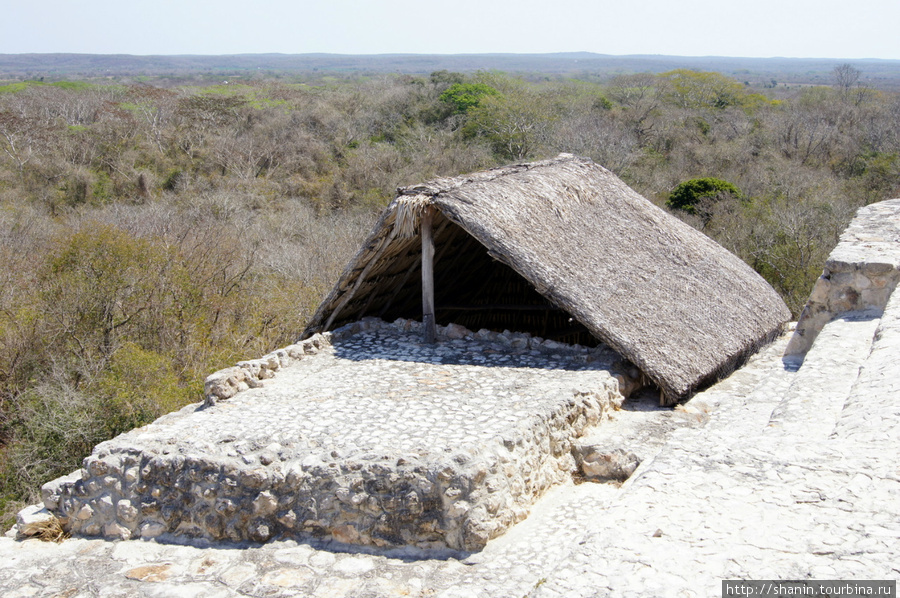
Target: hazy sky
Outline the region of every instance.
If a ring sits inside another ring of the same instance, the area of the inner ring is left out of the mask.
[[[0,37],[0,53],[47,53],[51,52],[159,54],[304,53],[317,52],[363,54],[386,53],[530,53],[584,51],[616,55],[629,54],[709,55],[763,57],[882,58],[900,59],[900,0],[626,0],[380,0],[6,0],[2,11],[3,33]]]

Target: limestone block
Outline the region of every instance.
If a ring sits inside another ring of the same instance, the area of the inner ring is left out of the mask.
[[[51,526],[58,521],[55,515],[48,509],[40,505],[31,505],[19,511],[16,518],[16,537],[20,538],[31,537],[41,533],[49,526]]]
[[[127,499],[121,499],[116,504],[116,513],[117,517],[120,521],[131,522],[135,520],[139,513],[131,501]]]
[[[355,544],[359,542],[360,538],[360,533],[352,524],[346,524],[335,527],[332,533],[332,537],[339,542],[350,544]]]
[[[582,445],[575,445],[575,457],[584,476],[588,479],[596,481],[624,481],[630,477],[640,464],[640,460],[633,452],[617,447],[613,448],[600,446]]]
[[[297,526],[298,519],[295,511],[287,511],[278,515],[277,519],[279,523],[286,527],[287,529],[292,530]]]
[[[166,532],[166,526],[159,522],[152,521],[143,523],[140,527],[139,534],[142,539],[153,539],[157,538]]]
[[[282,348],[275,351],[272,353],[278,358],[279,368],[283,368],[288,366],[292,364],[293,360],[286,349]]]
[[[529,339],[521,335],[519,335],[510,339],[510,346],[515,349],[521,349],[525,348],[529,346]]]
[[[295,361],[299,361],[303,359],[306,355],[303,344],[301,343],[297,343],[287,347],[284,349],[287,354],[291,360]]]
[[[809,297],[808,301],[811,303],[820,304],[824,304],[827,300],[831,287],[831,281],[827,278],[821,275],[817,280]]]
[[[81,471],[75,471],[66,476],[61,477],[44,484],[41,489],[42,502],[46,508],[52,511],[59,509],[62,496],[66,492],[70,490],[75,482],[81,479]]]
[[[275,351],[263,356],[261,359],[268,369],[272,371],[278,371],[281,367],[281,359],[277,351]]]
[[[458,339],[462,339],[471,334],[469,330],[463,326],[452,323],[443,328],[442,335],[451,340]]]
[[[897,266],[895,263],[874,261],[867,261],[861,265],[862,272],[868,277],[872,278],[877,277],[881,278],[895,273]]]
[[[266,519],[260,518],[252,522],[249,527],[249,534],[248,532],[249,539],[255,542],[265,542],[272,538],[273,534],[273,530],[272,527]]]
[[[253,502],[253,510],[255,514],[262,516],[270,515],[276,511],[278,502],[271,492],[267,491],[262,491]]]
[[[103,528],[103,536],[110,539],[116,539],[125,540],[130,539],[132,534],[130,529],[115,522],[107,523]]]
[[[231,367],[216,372],[210,375],[205,379],[204,386],[204,394],[206,397],[207,404],[215,404],[215,401],[230,398],[239,392],[248,388],[246,371],[240,367]]]
[[[117,492],[121,492],[122,488],[120,479],[114,475],[107,475],[100,478],[99,481],[101,488]]]
[[[139,469],[135,466],[130,466],[124,471],[123,478],[126,483],[133,483],[138,480],[138,475]]]
[[[330,333],[317,333],[312,336],[304,342],[308,345],[317,349],[322,349],[330,345]]]
[[[109,494],[106,494],[94,501],[94,509],[97,514],[105,519],[115,517],[115,507],[112,498]]]
[[[860,291],[864,291],[872,287],[872,282],[870,278],[866,275],[861,272],[856,272],[854,278],[853,285],[856,290]]]
[[[332,331],[331,330],[332,340],[341,340],[368,329],[369,323],[368,318],[361,321],[353,322],[340,327]]]
[[[246,360],[238,362],[237,366],[243,370],[248,378],[258,378],[261,370],[264,366],[263,360],[256,359],[251,360]]]
[[[835,286],[853,286],[855,275],[854,269],[847,269],[849,270],[838,272],[833,272],[831,276],[831,283]]]
[[[91,476],[97,477],[106,475],[110,470],[110,465],[107,461],[100,459],[96,459],[88,456],[84,461],[83,467],[88,471]]]

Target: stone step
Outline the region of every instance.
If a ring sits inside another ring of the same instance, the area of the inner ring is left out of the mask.
[[[690,401],[673,409],[659,406],[657,398],[651,388],[637,393],[625,402],[622,409],[612,412],[607,420],[574,442],[574,454],[584,476],[592,481],[623,481],[632,475],[639,465],[652,459],[662,450],[672,435],[682,430],[705,425],[711,434],[744,438],[759,434],[768,422],[772,410],[789,386],[796,369],[790,362],[784,363],[782,356],[789,337],[786,333],[763,348],[740,369],[708,389],[694,396]],[[726,402],[729,409],[719,409]]]
[[[857,380],[844,406],[831,437],[851,439],[859,442],[876,443],[887,450],[887,446],[900,447],[900,368],[897,357],[900,353],[900,293],[894,293],[887,306],[876,333],[871,352],[864,364]]]
[[[673,431],[680,427],[697,425],[704,419],[696,414],[659,406],[658,391],[654,389],[641,392],[628,399],[623,409],[611,413],[608,419],[574,442],[573,454],[584,477],[591,481],[623,481],[630,477],[641,463],[651,458],[659,451]]]
[[[704,434],[709,435],[713,434],[725,438],[731,437],[743,440],[761,433],[768,424],[773,409],[781,400],[793,381],[799,366],[799,360],[782,357],[789,339],[789,331],[762,349],[743,367],[728,377],[695,397],[685,407],[711,415]]]
[[[826,440],[832,432],[848,397],[858,377],[860,369],[870,354],[880,314],[873,311],[848,312],[824,326],[806,356],[790,387],[771,414],[765,433],[771,436],[787,436],[809,440]]]

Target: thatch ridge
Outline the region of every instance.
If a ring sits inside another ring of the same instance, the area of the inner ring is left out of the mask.
[[[647,201],[604,168],[585,159],[563,154],[552,160],[510,166],[399,189],[399,196],[385,211],[366,242],[314,316],[304,336],[366,316],[413,317],[421,314],[418,261],[419,239],[410,236],[410,201],[436,208],[435,226],[437,307],[439,323],[467,316],[469,328],[481,320],[497,327],[512,322],[544,329],[583,343],[592,337],[611,346],[655,381],[670,400],[682,398],[707,381],[726,372],[780,330],[791,315],[780,298],[751,268],[712,240]]]

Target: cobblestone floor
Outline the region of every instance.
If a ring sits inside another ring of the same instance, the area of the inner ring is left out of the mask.
[[[285,459],[335,451],[344,459],[363,452],[416,454],[475,447],[498,436],[515,440],[516,429],[528,425],[535,416],[553,410],[563,396],[570,399],[573,389],[602,387],[616,356],[610,352],[588,362],[586,353],[544,352],[495,343],[456,339],[430,346],[420,342],[419,331],[402,333],[389,328],[355,335],[281,371],[261,388],[250,389],[209,409],[202,409],[132,437],[137,444],[148,441],[170,442],[173,437],[190,450],[201,444],[205,451],[259,461],[259,451],[276,442]]]

